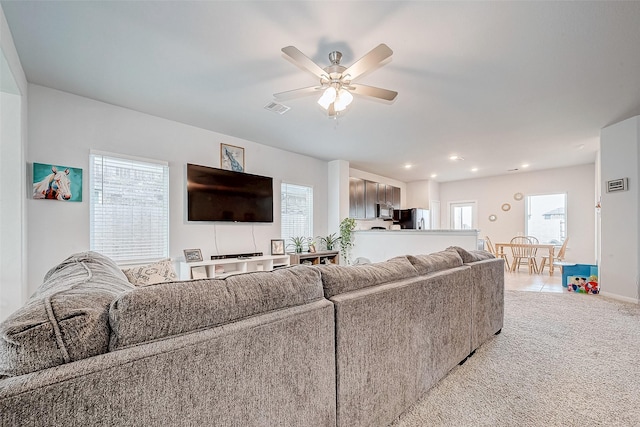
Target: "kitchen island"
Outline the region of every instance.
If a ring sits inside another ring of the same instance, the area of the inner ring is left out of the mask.
[[[439,230],[405,230],[353,230],[354,245],[351,254],[352,264],[359,256],[373,262],[381,262],[396,256],[407,255],[427,254],[443,250],[450,246],[458,246],[468,250],[475,250],[478,246],[478,238],[479,230],[451,230],[447,229]]]

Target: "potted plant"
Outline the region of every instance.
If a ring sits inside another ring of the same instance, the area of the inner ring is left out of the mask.
[[[351,248],[353,247],[352,232],[356,228],[356,223],[355,219],[351,218],[344,218],[340,224],[340,242],[341,254],[343,259],[347,265],[351,264],[350,255]]]
[[[308,244],[309,238],[300,236],[295,236],[297,237],[291,237],[290,239],[291,243],[286,246],[291,247],[293,247],[295,253],[302,253],[304,249],[304,244]]]
[[[324,249],[328,251],[334,250],[334,245],[341,239],[339,238],[341,237],[337,236],[337,233],[333,233],[324,237],[320,236],[317,237]]]

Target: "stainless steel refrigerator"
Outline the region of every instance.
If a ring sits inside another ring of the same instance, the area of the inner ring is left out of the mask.
[[[426,229],[430,229],[430,213],[428,209],[414,208],[410,209],[406,209],[394,210],[394,222],[400,225],[401,229],[415,229],[419,230]]]

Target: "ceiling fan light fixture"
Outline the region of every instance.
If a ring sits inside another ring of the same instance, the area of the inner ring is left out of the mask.
[[[323,95],[319,98],[317,102],[321,106],[325,109],[328,109],[331,104],[336,100],[336,90],[333,86],[329,86],[324,92]]]
[[[342,88],[338,93],[336,98],[334,102],[334,107],[336,111],[342,111],[352,102],[353,98],[350,92]]]
[[[337,117],[337,112],[343,111],[349,106],[353,99],[352,90],[360,95],[382,99],[388,101],[393,101],[397,95],[397,92],[371,86],[360,85],[351,81],[380,65],[393,54],[392,50],[385,44],[380,44],[347,68],[339,63],[343,54],[335,50],[328,55],[332,65],[322,68],[298,49],[293,46],[288,46],[281,49],[284,54],[296,64],[310,73],[317,79],[319,78],[320,86],[308,87],[274,94],[274,98],[279,100],[297,96],[317,93],[317,90],[324,90],[317,102],[326,111],[330,117]]]

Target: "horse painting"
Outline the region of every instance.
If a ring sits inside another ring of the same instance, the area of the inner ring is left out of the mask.
[[[33,184],[33,199],[53,199],[67,201],[72,197],[70,180],[68,176],[70,171],[68,167],[63,171],[58,171],[57,166],[52,166],[51,171],[53,172],[40,181]]]

